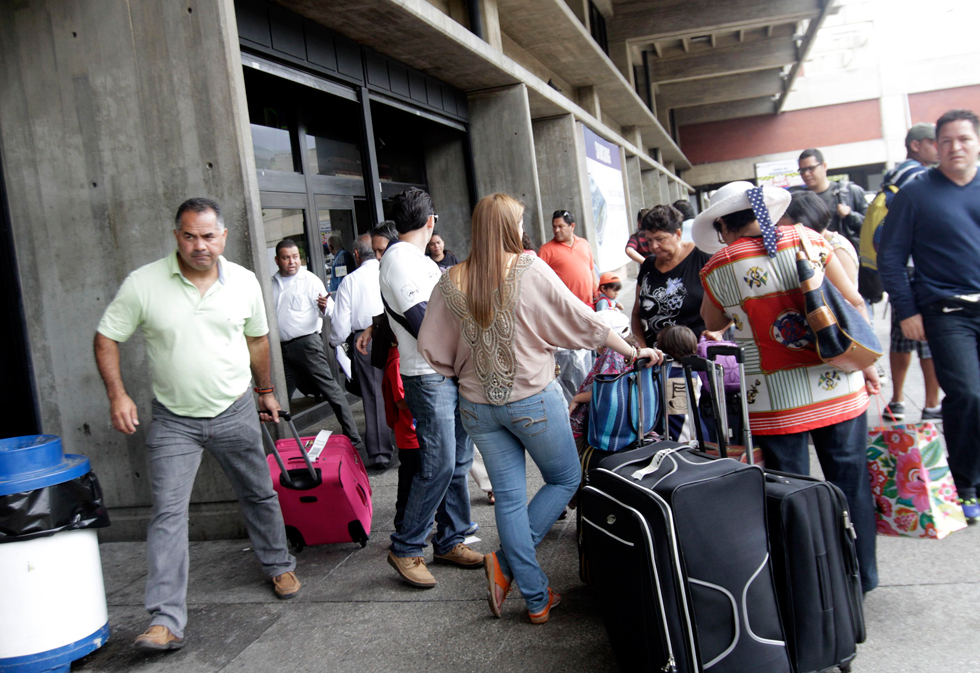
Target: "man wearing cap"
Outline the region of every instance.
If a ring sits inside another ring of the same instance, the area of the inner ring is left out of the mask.
[[[596,289],[595,266],[590,245],[586,240],[574,234],[575,220],[568,210],[555,210],[552,219],[553,239],[543,244],[538,251],[538,256],[550,266],[572,293],[584,302],[592,307]],[[595,355],[591,351],[559,349],[555,354],[556,364],[559,370],[558,380],[569,403],[594,364]]]
[[[205,448],[211,453],[232,483],[242,508],[252,547],[279,598],[293,598],[301,586],[294,573],[296,559],[288,552],[284,523],[265,459],[258,418],[249,383],[254,376],[260,412],[278,423],[279,406],[271,383],[267,319],[259,283],[252,272],[223,258],[227,234],[217,202],[197,197],[184,202],[177,211],[175,226],[176,251],[129,274],[100,321],[94,344],[97,364],[109,396],[112,425],[121,433],[134,434],[139,423],[137,407],[125,389],[121,375],[119,343],[127,341],[139,327],[143,328],[153,387],[152,420],[147,434],[148,478],[153,504],[147,535],[147,575],[145,605],[151,616],[150,626],[134,643],[142,650],[163,651],[182,648],[187,615],[186,598],[188,578],[188,510],[194,480]]]
[[[950,468],[966,519],[972,523],[980,519],[977,490],[980,485],[980,372],[980,194],[980,177],[976,168],[980,149],[980,120],[972,111],[960,109],[946,112],[936,123],[939,165],[909,182],[896,194],[885,220],[877,261],[884,288],[889,292],[905,338],[930,342],[938,381],[947,395],[941,404]],[[905,269],[910,255],[915,265],[915,277],[910,281]]]
[[[922,420],[941,419],[941,408],[939,404],[939,386],[928,342],[906,339],[903,334],[897,312],[893,305],[891,315],[891,331],[889,361],[893,384],[892,397],[884,412],[886,420],[899,422],[905,419],[903,387],[911,362],[913,352],[917,352],[925,384],[926,400],[921,416]],[[917,123],[908,131],[905,141],[907,159],[884,175],[884,189],[891,185],[898,189],[920,176],[938,162],[938,150],[935,138],[935,125],[931,123]],[[911,281],[914,274],[914,268],[910,263],[906,269]],[[889,205],[894,193],[885,203]]]
[[[805,184],[806,189],[815,193],[823,199],[833,216],[827,228],[831,231],[842,233],[858,250],[859,246],[861,228],[867,208],[864,192],[860,186],[848,181],[831,181],[827,176],[828,167],[820,150],[811,148],[802,152],[798,159],[799,173]]]

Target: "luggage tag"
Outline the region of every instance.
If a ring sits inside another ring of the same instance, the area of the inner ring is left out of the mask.
[[[325,430],[320,430],[313,442],[308,453],[311,461],[317,461],[332,433],[333,432]]]

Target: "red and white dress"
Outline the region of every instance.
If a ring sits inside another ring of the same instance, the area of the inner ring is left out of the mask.
[[[759,435],[776,435],[802,432],[853,419],[866,411],[869,402],[862,373],[846,373],[821,361],[815,350],[813,334],[805,320],[805,304],[796,269],[796,254],[800,246],[800,238],[794,227],[777,227],[781,233],[776,256],[770,259],[760,238],[744,237],[715,254],[701,270],[701,279],[708,299],[733,320],[735,329],[734,341],[744,348],[747,398],[752,432]],[[833,254],[831,247],[819,233],[805,230],[812,248],[818,251],[824,266]]]

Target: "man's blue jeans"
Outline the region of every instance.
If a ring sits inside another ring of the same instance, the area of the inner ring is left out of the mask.
[[[980,481],[980,361],[980,307],[963,302],[947,300],[924,308],[921,312],[927,339],[932,350],[937,378],[945,394],[942,404],[945,437],[949,455],[948,462],[959,496],[965,499],[975,497]]]
[[[562,389],[554,380],[543,392],[519,401],[500,406],[474,403],[460,396],[461,419],[468,433],[479,446],[496,497],[495,514],[502,549],[497,554],[501,570],[516,580],[530,612],[539,612],[548,602],[548,580],[536,559],[536,547],[551,528],[577,489],[581,478],[581,470]],[[525,450],[540,470],[545,483],[528,504]]]
[[[759,435],[752,437],[763,450],[766,467],[773,470],[809,476],[808,436],[812,437],[818,458],[827,481],[841,488],[847,500],[849,513],[857,534],[856,545],[863,590],[867,592],[878,586],[878,575],[876,563],[876,526],[875,507],[867,467],[867,424],[866,413],[853,419],[806,432],[778,435]]]
[[[403,377],[406,401],[416,421],[416,430],[420,447],[420,468],[413,479],[399,530],[391,535],[391,549],[395,556],[404,558],[422,556],[435,514],[438,529],[432,543],[436,554],[445,554],[463,540],[470,523],[470,507],[467,477],[473,458],[473,445],[460,422],[457,386],[453,380],[438,374]]]

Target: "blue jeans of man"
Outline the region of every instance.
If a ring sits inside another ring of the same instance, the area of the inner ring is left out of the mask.
[[[875,507],[867,467],[867,419],[865,413],[853,419],[807,432],[778,435],[761,435],[752,437],[763,450],[766,467],[778,471],[808,476],[810,467],[807,437],[812,437],[818,458],[827,481],[839,487],[846,497],[851,518],[857,534],[856,545],[863,590],[867,592],[879,585],[876,561],[876,528]]]
[[[933,356],[937,378],[945,394],[942,404],[944,431],[949,455],[948,462],[959,496],[965,499],[975,497],[980,483],[980,372],[980,307],[966,302],[947,300],[921,309],[921,313],[926,334]]]
[[[539,612],[548,602],[548,579],[536,559],[536,548],[551,528],[579,486],[581,475],[577,451],[569,422],[567,406],[561,387],[556,380],[540,393],[518,401],[499,406],[475,403],[460,396],[461,417],[466,430],[480,448],[496,497],[495,514],[501,546],[497,554],[499,565],[504,574],[516,580],[530,612]],[[530,455],[540,472],[545,483],[528,504],[525,452]]]
[[[406,501],[400,529],[391,535],[391,550],[395,556],[404,558],[422,556],[434,516],[437,524],[433,547],[436,554],[445,554],[465,539],[465,532],[470,524],[470,506],[467,474],[471,467],[473,455],[473,445],[460,422],[457,386],[453,380],[438,374],[426,374],[418,376],[402,376],[406,401],[416,421],[420,461],[419,470],[415,475]]]
[[[288,551],[285,529],[277,495],[272,485],[264,452],[256,407],[251,394],[246,393],[215,418],[192,418],[175,415],[155,399],[152,403],[152,419],[146,441],[152,501],[152,513],[147,536],[148,572],[145,595],[145,607],[151,615],[151,625],[165,625],[176,637],[182,637],[187,618],[186,599],[189,566],[188,543],[188,510],[192,489],[204,449],[210,452],[230,480],[240,503],[253,549],[265,572],[270,578],[295,569],[296,560]]]

